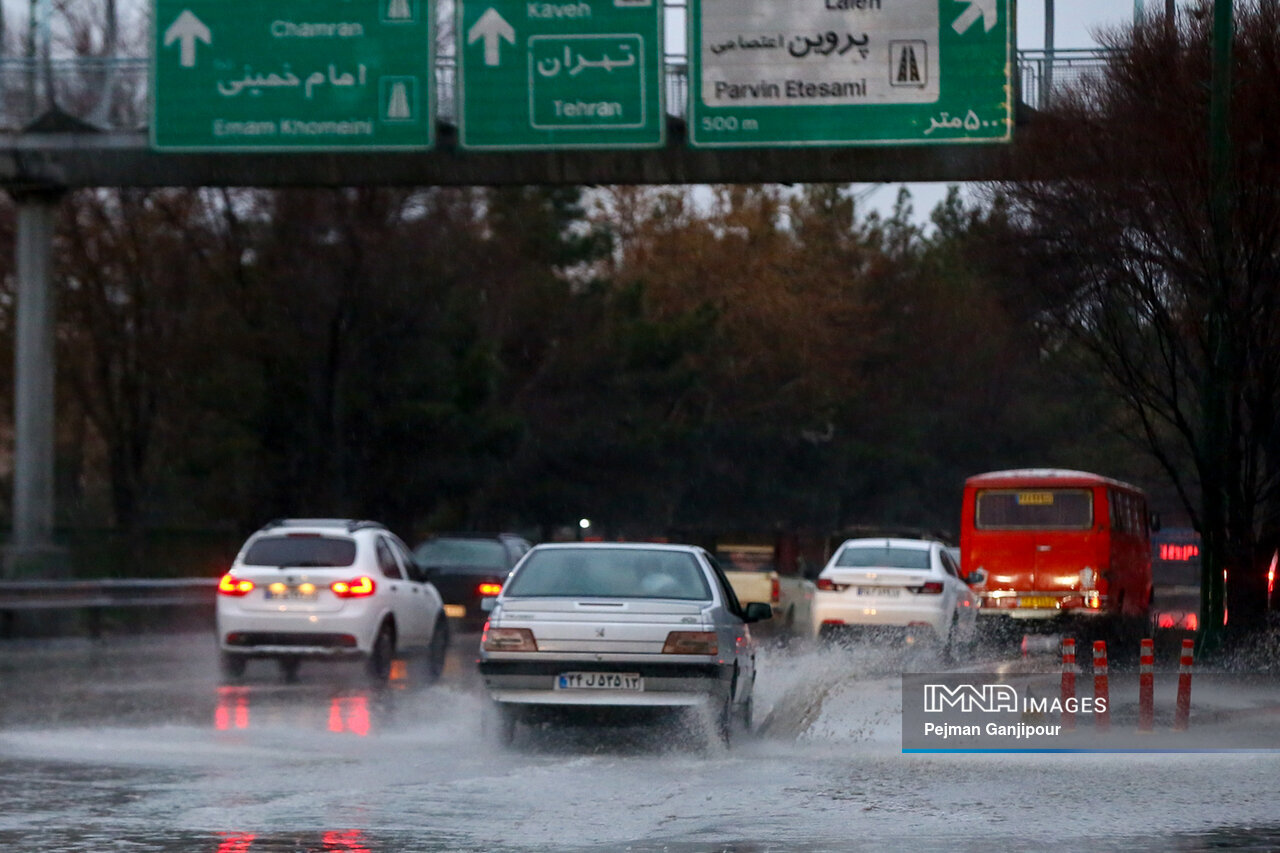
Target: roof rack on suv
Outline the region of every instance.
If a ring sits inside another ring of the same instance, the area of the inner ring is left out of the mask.
[[[353,520],[348,525],[348,530],[352,531],[360,529],[386,529],[385,525],[375,521],[363,520]]]
[[[376,521],[330,518],[281,518],[268,521],[262,529],[267,529],[277,527],[338,527],[343,528],[350,532],[360,529],[386,529],[384,525]]]

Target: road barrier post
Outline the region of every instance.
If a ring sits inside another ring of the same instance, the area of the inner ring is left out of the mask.
[[[1095,641],[1093,645],[1094,669],[1094,700],[1096,708],[1095,715],[1095,728],[1102,733],[1110,730],[1110,712],[1108,666],[1106,645],[1105,641]]]
[[[1142,639],[1140,645],[1139,696],[1139,717],[1138,732],[1152,732],[1154,728],[1154,644],[1152,639]]]
[[[1075,715],[1072,707],[1075,701],[1076,688],[1075,681],[1076,667],[1074,638],[1067,637],[1062,639],[1061,648],[1062,660],[1061,683],[1061,698],[1062,702],[1061,721],[1064,730],[1070,731],[1075,729]]]
[[[1173,729],[1178,730],[1186,730],[1189,726],[1189,719],[1191,695],[1191,681],[1194,662],[1194,641],[1186,638],[1182,644],[1175,718]]]

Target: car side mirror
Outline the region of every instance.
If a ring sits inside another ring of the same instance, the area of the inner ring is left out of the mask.
[[[773,609],[770,604],[762,602],[751,602],[746,605],[744,622],[752,623],[771,619],[773,615]]]
[[[1151,532],[1160,532],[1162,524],[1160,515],[1154,512],[1150,514],[1149,525]]]
[[[970,572],[965,581],[971,586],[982,586],[987,581],[987,573],[984,569],[980,568]]]
[[[480,605],[481,610],[487,613],[492,612],[496,605],[497,601],[496,597],[490,596],[481,598]]]

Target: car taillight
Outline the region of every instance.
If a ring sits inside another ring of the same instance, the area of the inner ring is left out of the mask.
[[[489,582],[484,582],[477,585],[477,592],[480,596],[485,597],[497,596],[502,591],[502,584]]]
[[[718,654],[718,645],[715,632],[672,631],[668,635],[661,652],[665,654],[685,654],[714,655]]]
[[[913,589],[917,594],[942,594],[945,585],[941,582],[927,582],[920,586]]]
[[[505,651],[534,652],[538,650],[537,643],[531,630],[524,628],[487,628],[482,635],[482,647],[487,651]]]
[[[816,587],[818,590],[831,591],[841,591],[847,588],[848,584],[838,584],[827,578],[819,578],[816,582]]]
[[[1162,613],[1158,615],[1157,624],[1158,628],[1165,629],[1171,629],[1174,627],[1175,621],[1173,614],[1167,613]]]
[[[222,576],[218,585],[218,594],[238,597],[246,595],[256,587],[252,580],[237,578],[229,573]]]
[[[355,598],[372,596],[376,590],[376,584],[373,579],[367,576],[360,577],[349,581],[336,581],[330,584],[331,591],[340,598]]]
[[[771,579],[771,602],[776,603],[780,602],[780,582],[779,578],[775,577]]]

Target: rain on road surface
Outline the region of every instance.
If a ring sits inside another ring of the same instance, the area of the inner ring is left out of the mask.
[[[109,640],[0,641],[0,849],[28,851],[195,851],[199,853],[268,853],[272,851],[698,851],[991,850],[1272,850],[1280,847],[1280,758],[1276,753],[1116,755],[905,755],[900,752],[900,678],[902,666],[930,672],[937,664],[867,650],[764,650],[758,688],[757,733],[727,750],[669,726],[528,730],[510,750],[491,744],[480,728],[485,701],[473,667],[475,635],[457,638],[444,681],[433,687],[368,688],[357,665],[305,665],[299,683],[282,685],[270,664],[253,664],[241,686],[220,686],[212,637],[201,633]]]

